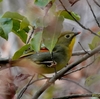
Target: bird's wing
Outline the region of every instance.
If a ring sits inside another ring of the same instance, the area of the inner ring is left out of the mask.
[[[36,63],[39,64],[43,64],[47,66],[47,67],[51,67],[55,65],[56,63],[56,61],[54,60],[52,55],[48,52],[44,52],[42,53],[43,52],[37,53],[36,53],[26,57],[32,60]]]

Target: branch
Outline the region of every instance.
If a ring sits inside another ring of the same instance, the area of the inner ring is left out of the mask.
[[[99,28],[100,26],[100,25],[98,21],[94,12],[88,0],[86,0],[89,7],[93,15],[96,22],[98,26]]]
[[[92,92],[83,86],[81,85],[77,82],[67,78],[63,78],[60,80],[66,80],[75,84],[79,86],[85,90],[90,93],[92,93]]]
[[[89,66],[94,63],[96,59],[94,59],[91,63],[87,65],[77,69],[70,71],[63,75],[65,76],[70,74],[81,70],[88,67]]]
[[[72,53],[72,56],[84,55],[87,54],[87,52],[90,53],[90,50],[86,50],[84,51],[82,50],[82,51],[75,51]],[[86,52],[85,51],[86,51]]]
[[[26,43],[27,45],[29,43],[31,39],[35,29],[35,25],[33,28],[32,26],[32,31]]]
[[[87,30],[93,34],[99,37],[100,39],[100,35],[97,34],[92,31],[91,29],[87,28],[84,26],[78,21],[77,20],[71,13],[71,12],[66,9],[68,8],[66,8],[61,0],[59,0],[66,12],[68,12],[69,15],[73,18],[75,22],[79,24],[83,29]]]
[[[21,98],[30,85],[30,84],[32,81],[34,77],[34,74],[31,79],[29,81],[27,85],[26,84],[24,88],[22,88],[22,89],[19,93],[17,97],[17,99],[21,99]]]
[[[93,50],[88,54],[85,55],[80,59],[73,63],[68,65],[68,66],[64,68],[54,76],[45,83],[34,95],[32,99],[38,99],[39,96],[48,88],[58,79],[60,78],[67,72],[78,65],[79,64],[87,59],[100,51],[100,46],[99,46]]]
[[[77,98],[90,97],[100,97],[100,93],[98,94],[77,94],[69,95],[64,97],[54,98],[52,99],[66,99]]]
[[[72,6],[78,2],[79,1],[81,0],[68,0],[71,5]]]
[[[80,46],[83,50],[84,52],[89,54],[83,47],[80,42],[78,42]]]
[[[100,7],[100,4],[95,0],[93,0],[98,7]]]

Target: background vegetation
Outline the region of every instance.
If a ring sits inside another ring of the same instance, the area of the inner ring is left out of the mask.
[[[59,34],[63,31],[77,31],[82,33],[78,36],[74,47],[73,54],[68,66],[56,75],[55,74],[49,75],[45,75],[51,78],[49,80],[42,78],[36,79],[36,74],[28,70],[17,67],[9,68],[5,66],[1,67],[0,76],[0,99],[38,99],[36,98],[43,99],[70,99],[75,98],[92,99],[99,99],[100,95],[100,69],[99,71],[100,59],[99,53],[100,47],[99,43],[100,41],[100,16],[99,12],[100,6],[100,0],[0,0],[0,49],[1,55],[0,60],[10,58],[14,59],[18,59],[24,52],[28,51],[28,48],[37,52],[40,50],[41,46],[43,47],[44,45],[41,45],[41,40],[43,37],[46,48],[51,52],[56,43]]]

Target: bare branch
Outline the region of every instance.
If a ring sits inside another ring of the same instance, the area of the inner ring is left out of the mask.
[[[99,28],[100,26],[100,25],[98,21],[94,12],[88,0],[86,0],[89,7],[93,15],[96,22],[98,26]]]
[[[31,39],[35,29],[35,25],[32,29],[32,31],[26,43],[27,45],[29,43]]]
[[[80,68],[73,70],[69,72],[64,75],[65,76],[70,74],[81,70],[88,67],[89,66],[94,63],[96,59],[95,58],[94,56],[94,60],[89,64]]]
[[[81,47],[84,51],[85,52],[89,54],[83,47],[80,42],[78,42]]]
[[[68,0],[71,5],[72,6],[78,2],[79,1],[81,0]]]
[[[100,46],[99,46],[93,50],[88,54],[85,55],[80,59],[73,63],[68,65],[68,66],[64,68],[54,76],[45,83],[34,95],[32,99],[38,99],[39,96],[49,87],[58,79],[60,78],[67,72],[78,65],[79,64],[87,59],[100,51]]]
[[[98,7],[100,7],[100,4],[95,0],[93,0]]]
[[[100,93],[96,94],[75,94],[62,97],[56,98],[52,98],[55,99],[66,99],[77,98],[90,97],[100,97]]]
[[[86,26],[84,26],[78,21],[77,20],[71,13],[71,12],[66,9],[68,8],[66,8],[61,0],[59,0],[66,12],[67,11],[68,13],[74,20],[76,22],[84,29],[87,30],[93,34],[99,37],[100,37],[100,35],[97,34],[90,29],[85,27]]]
[[[72,56],[84,55],[87,54],[87,51],[89,54],[90,50],[86,50],[84,51],[82,50],[82,51],[75,51],[72,53]],[[85,51],[86,51],[86,52]]]
[[[77,82],[67,78],[62,77],[64,78],[61,78],[61,80],[66,80],[75,84],[79,86],[85,90],[90,93],[92,93],[92,91],[88,90],[88,89],[81,85]]]
[[[32,81],[34,77],[34,74],[31,79],[30,79],[28,83],[19,93],[17,97],[17,99],[21,99],[21,98],[27,89],[30,85],[30,84]]]

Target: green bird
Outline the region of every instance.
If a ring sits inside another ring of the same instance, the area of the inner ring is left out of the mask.
[[[36,53],[34,52],[29,53],[20,57],[19,59],[15,60],[3,60],[5,61],[1,60],[0,63],[0,65],[3,69],[4,64],[5,65],[9,67],[13,67],[16,66],[28,69],[37,73],[42,74],[48,74],[56,72],[60,70],[68,64],[70,58],[71,58],[73,47],[75,43],[75,36],[79,34],[81,32],[73,32],[69,31],[61,33],[61,35],[60,35],[56,44],[51,54],[49,51]]]

